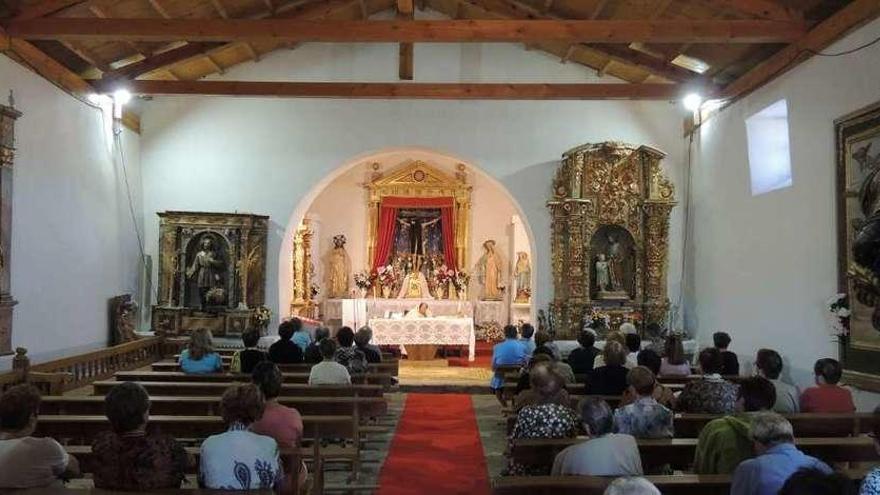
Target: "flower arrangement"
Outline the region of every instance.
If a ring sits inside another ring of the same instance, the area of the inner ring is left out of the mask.
[[[839,339],[849,337],[850,323],[851,312],[849,308],[849,302],[846,294],[837,294],[826,301],[832,334]]]
[[[475,325],[475,331],[476,339],[490,342],[498,342],[504,340],[504,334],[502,326],[496,321],[493,320]]]
[[[470,276],[466,271],[460,270],[455,272],[455,275],[452,281],[454,285],[457,290],[462,290],[467,288],[469,284],[470,280]]]
[[[357,288],[365,291],[370,289],[373,286],[374,278],[370,272],[365,270],[354,274],[353,278],[355,285]]]
[[[399,279],[399,273],[391,264],[386,266],[382,266],[378,268],[376,278],[381,286],[386,287],[394,287],[397,283]]]
[[[446,287],[451,282],[455,279],[456,273],[455,271],[449,268],[444,264],[439,267],[433,272],[433,280],[434,284],[438,287]]]
[[[271,318],[271,311],[268,307],[264,306],[258,306],[254,311],[252,319],[255,325],[256,326],[262,329],[267,327]]]

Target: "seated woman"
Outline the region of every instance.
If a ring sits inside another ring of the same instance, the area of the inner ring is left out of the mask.
[[[638,366],[643,366],[649,369],[653,373],[655,377],[659,375],[659,371],[661,366],[661,358],[653,349],[646,349],[638,353],[637,360]],[[675,401],[674,393],[668,388],[655,380],[652,396],[658,403],[667,408],[674,409]],[[632,387],[628,387],[621,397],[619,408],[635,402],[638,396]]]
[[[336,338],[339,345],[334,358],[340,364],[346,367],[350,374],[357,374],[366,373],[367,369],[367,364],[366,357],[363,352],[354,346],[354,332],[350,327],[344,326],[337,332]]]
[[[636,395],[638,399],[627,405],[620,406],[614,413],[614,428],[619,433],[626,433],[638,438],[673,438],[673,412],[668,408],[662,405],[653,397],[656,381],[655,375],[645,366],[637,366],[629,371],[627,379],[629,386],[627,390]]]
[[[311,364],[315,364],[320,363],[323,359],[319,346],[320,342],[325,339],[330,338],[330,330],[326,327],[319,327],[315,333],[315,341],[308,346],[304,353],[304,362]]]
[[[552,403],[564,406],[569,407],[571,403],[570,397],[567,391],[564,387],[564,380],[558,369],[557,364],[549,360],[545,362],[540,362],[532,367],[528,374],[531,387],[517,394],[514,400],[513,410],[516,414],[525,407],[531,405],[543,403]],[[563,380],[560,384],[554,384],[554,395],[547,397],[545,391],[541,390],[540,386],[546,386],[549,379]],[[546,377],[549,373],[550,377]]]
[[[687,361],[685,355],[682,340],[679,336],[671,336],[666,339],[665,346],[665,355],[662,359],[659,376],[686,376],[691,374],[691,369],[690,365]]]
[[[311,335],[308,330],[303,324],[302,320],[298,318],[291,318],[291,326],[293,330],[292,342],[298,346],[301,350],[304,353],[312,341]]]
[[[627,375],[629,370],[625,367],[627,352],[623,345],[616,341],[608,341],[603,350],[603,361],[605,365],[596,368],[587,375],[586,384],[586,393],[590,395],[620,395],[625,391],[628,386],[627,381]]]
[[[620,344],[626,348],[625,336],[622,332],[618,331],[611,331],[606,334],[605,339],[606,345],[611,342],[616,342]],[[595,357],[593,367],[595,369],[605,365],[604,356],[601,352]]]
[[[299,448],[303,433],[303,422],[300,413],[294,408],[287,407],[277,402],[282,390],[283,375],[278,366],[270,362],[258,363],[252,374],[253,383],[259,387],[266,401],[265,409],[262,418],[251,425],[251,431],[258,434],[272,437],[278,444],[280,448],[294,450]],[[292,458],[291,463],[287,465],[287,471],[286,484],[292,487],[295,476],[300,489],[304,486],[307,475],[305,464],[297,458]]]
[[[284,477],[277,442],[272,438],[249,431],[249,427],[263,416],[265,405],[263,394],[255,384],[237,384],[227,389],[221,399],[221,415],[227,427],[226,432],[208,437],[201,445],[200,456],[199,485],[206,488],[222,490],[264,490],[273,489],[280,490]]]
[[[842,375],[842,368],[837,360],[830,358],[824,358],[816,361],[814,368],[815,382],[817,386],[808,388],[801,394],[800,401],[801,412],[832,413],[850,413],[855,411],[851,391],[837,385]]]
[[[578,334],[577,340],[579,344],[579,347],[571,351],[567,358],[567,362],[570,366],[574,374],[586,374],[592,371],[596,356],[601,352],[594,347],[596,334],[594,330],[590,329],[586,329]]]
[[[561,361],[561,353],[557,345],[553,340],[552,336],[547,331],[539,331],[534,335],[535,344],[535,348],[532,353],[537,352],[541,349],[546,352],[549,352],[555,361]]]
[[[356,347],[359,350],[363,353],[366,359],[367,363],[381,363],[381,354],[379,350],[370,345],[370,341],[372,337],[372,330],[366,326],[359,329],[356,333],[354,338]]]
[[[42,487],[61,484],[61,480],[80,476],[79,465],[75,457],[68,455],[64,448],[52,438],[38,438],[31,436],[36,428],[41,397],[39,391],[31,385],[21,384],[10,388],[0,396],[0,489],[18,489]]]
[[[702,350],[699,356],[700,365],[703,376],[697,379],[692,380],[687,383],[678,398],[676,407],[679,412],[711,414],[730,414],[735,411],[738,392],[738,386],[724,379],[719,375],[723,368],[723,358],[720,351],[713,347]]]
[[[214,373],[223,371],[223,364],[220,355],[214,352],[212,335],[209,330],[203,328],[194,330],[191,335],[187,349],[182,351],[179,358],[179,367],[184,373],[197,374]]]
[[[125,382],[112,388],[105,398],[105,412],[113,430],[97,434],[92,443],[92,451],[95,458],[93,476],[95,487],[103,489],[134,491],[180,488],[190,462],[185,450],[173,437],[148,430],[147,425],[149,416],[150,400],[147,392],[139,383]]]
[[[635,438],[629,434],[613,432],[614,423],[611,410],[606,402],[595,398],[587,397],[580,402],[581,420],[588,440],[566,448],[557,455],[553,463],[551,475],[619,476],[638,476],[643,474],[641,459]]]
[[[269,358],[265,352],[257,348],[259,340],[259,333],[255,330],[249,330],[242,334],[242,340],[246,349],[236,351],[233,356],[230,367],[230,372],[235,373],[251,373],[256,365],[261,362],[265,361]]]
[[[509,438],[511,446],[514,440],[523,439],[539,439],[574,438],[578,433],[578,420],[576,412],[566,405],[561,405],[557,403],[562,386],[562,381],[559,376],[551,372],[540,371],[540,367],[534,371],[534,388],[539,392],[539,399],[537,403],[523,407],[517,415],[517,419]],[[536,466],[529,466],[510,461],[504,475],[547,475],[550,471],[550,465]]]
[[[309,385],[351,385],[351,377],[346,367],[335,361],[335,357],[337,349],[335,341],[328,337],[319,342],[320,351],[323,357],[323,361],[312,366],[309,377]]]

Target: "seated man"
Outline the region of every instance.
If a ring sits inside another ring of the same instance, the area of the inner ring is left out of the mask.
[[[571,351],[568,356],[567,361],[571,368],[574,374],[586,374],[593,370],[594,361],[596,357],[601,351],[594,347],[596,336],[595,331],[591,329],[586,329],[578,334],[577,340],[580,346]]]
[[[580,404],[581,420],[586,434],[589,440],[566,448],[556,456],[551,472],[552,475],[626,476],[638,476],[643,474],[640,456],[635,438],[629,434],[612,433],[614,424],[611,410],[606,402],[595,398],[586,397]]]
[[[269,349],[269,357],[271,361],[277,364],[295,364],[303,362],[303,355],[302,351],[298,345],[292,341],[295,325],[291,319],[280,324],[278,328],[279,340],[272,344]]]
[[[817,386],[806,389],[801,396],[800,401],[801,412],[834,413],[850,413],[856,411],[850,391],[837,385],[842,375],[842,370],[840,364],[837,360],[829,358],[818,359],[814,366],[815,382]]]
[[[351,377],[346,367],[335,361],[335,357],[337,349],[335,341],[330,338],[326,338],[319,341],[319,346],[323,359],[320,363],[313,365],[310,371],[309,380],[309,385],[342,385],[351,384]]]
[[[319,327],[315,333],[315,341],[308,346],[304,354],[304,362],[311,364],[317,364],[323,360],[319,347],[321,341],[330,337],[330,330],[326,327]]]
[[[526,354],[530,357],[534,351],[536,347],[533,337],[535,333],[535,329],[532,325],[528,323],[523,323],[520,329],[521,336],[520,341],[526,350]]]
[[[742,462],[733,473],[730,495],[776,495],[790,476],[802,468],[815,468],[824,473],[832,473],[831,468],[823,462],[802,452],[795,447],[792,425],[787,419],[773,412],[762,412],[754,415],[751,424],[750,436],[754,443],[756,457]]]
[[[259,333],[254,330],[248,330],[242,334],[242,340],[246,349],[236,351],[233,356],[230,366],[230,373],[251,373],[255,366],[259,363],[268,359],[265,352],[257,348],[259,340]]]
[[[730,474],[740,462],[752,456],[752,443],[749,434],[750,423],[755,413],[769,410],[775,401],[773,386],[768,380],[760,377],[752,377],[742,381],[739,388],[736,406],[737,411],[744,414],[731,415],[712,420],[704,426],[699,436],[695,454],[694,471],[699,474]]]
[[[172,437],[147,428],[150,404],[149,395],[141,385],[133,382],[124,382],[113,387],[105,398],[105,410],[112,429],[98,434],[92,443],[92,451],[95,458],[93,477],[96,489],[136,491],[179,488],[184,480],[190,461],[183,447]]]
[[[723,365],[720,374],[723,375],[739,375],[739,365],[736,353],[729,351],[728,348],[732,339],[726,332],[717,332],[713,334],[713,341],[714,345],[721,353],[723,361]]]
[[[36,428],[41,397],[39,391],[31,385],[21,384],[10,388],[0,396],[0,488],[9,489],[21,489],[61,485],[60,481],[79,476],[80,472],[79,465],[75,457],[70,456],[58,442],[51,438],[38,438],[31,436]]]
[[[723,379],[720,374],[724,364],[721,352],[715,348],[707,348],[700,353],[699,360],[703,375],[701,378],[689,381],[677,399],[677,411],[688,413],[719,414],[730,414],[734,412],[737,395],[737,385]]]
[[[661,493],[654,484],[642,477],[622,477],[616,479],[608,485],[603,495],[661,495]]]
[[[638,396],[635,402],[618,408],[614,414],[614,423],[615,431],[631,435],[637,438],[673,438],[673,412],[656,401],[653,396],[656,380],[654,374],[647,368],[643,366],[638,366],[629,371],[627,378],[629,389]]]
[[[490,389],[492,389],[499,401],[503,403],[502,393],[503,391],[504,377],[501,373],[496,371],[501,366],[523,366],[527,360],[526,351],[522,344],[517,340],[518,332],[516,327],[512,325],[508,325],[504,327],[505,340],[497,344],[493,347],[492,363],[492,370],[497,372],[495,372],[490,382]]]
[[[779,413],[795,413],[799,411],[799,395],[797,387],[781,381],[779,378],[783,368],[783,361],[779,353],[771,349],[760,349],[757,353],[755,364],[759,375],[768,379],[774,386],[776,393],[776,400],[772,410]]]

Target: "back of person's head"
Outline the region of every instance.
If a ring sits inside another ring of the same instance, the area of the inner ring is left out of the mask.
[[[596,336],[594,332],[590,330],[584,330],[579,333],[577,337],[578,342],[582,347],[587,349],[591,348],[595,345]]]
[[[625,333],[625,344],[627,349],[631,352],[639,352],[641,345],[641,338],[638,334],[634,333]]]
[[[627,375],[627,382],[636,392],[640,396],[648,396],[652,395],[655,387],[656,379],[654,374],[651,370],[644,366],[636,366],[629,371]]]
[[[118,433],[126,433],[137,429],[146,423],[150,406],[149,394],[140,384],[132,382],[124,382],[113,387],[105,397],[105,413],[114,431]]]
[[[535,334],[535,338],[534,338],[536,346],[539,347],[553,340],[550,335],[550,334],[544,331],[539,331]]]
[[[720,374],[723,369],[723,357],[719,349],[713,347],[702,350],[699,355],[700,368],[704,374]]]
[[[317,342],[330,337],[330,329],[326,327],[320,327],[316,329],[315,334],[315,341]]]
[[[227,425],[231,425],[235,423],[239,423],[246,426],[261,419],[265,408],[265,400],[263,395],[259,388],[254,384],[235,384],[226,389],[221,399],[220,410],[222,418]]]
[[[504,328],[504,335],[506,339],[516,339],[518,336],[518,329],[513,325],[506,325]]]
[[[655,376],[659,374],[662,363],[661,358],[657,352],[652,349],[646,349],[639,352],[637,356],[637,363],[639,366],[643,366],[649,369]]]
[[[301,319],[299,318],[295,317],[290,320],[291,329],[292,329],[294,333],[304,330],[305,328]]]
[[[618,478],[608,485],[603,495],[661,495],[661,492],[651,482],[644,478],[640,477],[633,477],[629,478]]]
[[[752,417],[750,432],[751,439],[761,445],[768,447],[781,443],[791,443],[794,441],[793,428],[790,422],[782,416],[773,412],[765,411],[755,413]]]
[[[633,323],[629,322],[623,322],[619,327],[619,331],[625,335],[632,334],[637,334],[637,328]]]
[[[678,335],[674,335],[667,337],[664,347],[665,356],[669,364],[674,365],[681,365],[686,363],[686,359],[682,340]]]
[[[287,320],[279,324],[278,330],[278,334],[280,339],[285,341],[289,341],[292,337],[294,333],[294,328],[293,324],[291,320]]]
[[[651,322],[646,327],[646,331],[647,335],[656,337],[662,335],[664,330],[660,324],[656,322]]]
[[[590,436],[600,436],[612,432],[613,428],[613,413],[609,405],[603,400],[588,396],[579,402],[579,408],[583,425],[587,428]]]
[[[351,347],[354,341],[354,332],[350,327],[344,326],[337,331],[336,338],[341,348],[342,347]]]
[[[336,343],[333,339],[329,338],[325,338],[319,342],[318,346],[323,359],[332,359],[334,356],[337,349]]]
[[[766,378],[756,376],[744,379],[739,382],[738,394],[738,398],[742,400],[743,409],[748,412],[767,410],[771,409],[775,403],[776,399],[776,395],[775,386]]]
[[[826,473],[819,469],[806,467],[798,470],[788,478],[778,493],[780,495],[856,495],[856,483],[851,479],[837,472]]]
[[[623,345],[615,341],[606,342],[602,352],[604,361],[607,366],[622,366],[626,363],[627,352]]]
[[[623,333],[619,331],[613,331],[608,333],[607,333],[605,337],[606,343],[613,342],[617,342],[621,344],[621,345],[625,345],[626,343],[625,337]]]
[[[722,350],[726,350],[730,344],[731,340],[732,340],[729,334],[725,332],[715,332],[713,335],[713,342],[715,347]]]
[[[259,341],[260,337],[258,332],[254,330],[248,330],[242,334],[242,341],[245,346],[249,348],[256,347]]]
[[[368,345],[371,339],[372,335],[372,331],[367,327],[361,327],[355,334],[354,338],[355,344],[359,347],[364,347]]]
[[[554,362],[553,357],[549,354],[545,352],[537,352],[532,355],[529,361],[529,369],[540,363],[550,363]]]
[[[530,385],[538,394],[541,402],[551,399],[557,395],[564,386],[564,380],[561,375],[557,372],[552,361],[545,363],[539,363],[530,369],[529,376]]]
[[[277,398],[281,393],[283,380],[283,376],[281,370],[274,362],[264,361],[257,364],[252,371],[252,382],[259,387],[266,400]]]
[[[31,425],[38,415],[41,398],[40,392],[34,387],[28,384],[22,384],[11,387],[0,396],[0,431],[17,432],[22,430]]]
[[[779,353],[771,349],[761,349],[757,352],[756,359],[756,366],[766,378],[774,380],[779,378],[783,368],[783,361]]]
[[[830,358],[824,358],[817,360],[814,366],[814,372],[816,376],[821,378],[827,384],[836,384],[840,381],[842,374],[842,370],[840,364],[837,360]]]
[[[528,323],[524,323],[520,328],[520,332],[523,339],[531,339],[535,332],[534,326]]]
[[[188,345],[189,357],[194,360],[200,360],[205,356],[214,352],[212,333],[207,328],[200,328],[192,331],[189,344]]]

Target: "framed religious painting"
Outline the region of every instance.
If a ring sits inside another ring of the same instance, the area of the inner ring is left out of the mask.
[[[837,182],[836,187],[838,235],[838,276],[840,293],[845,296],[840,305],[848,308],[848,316],[844,313],[833,319],[833,323],[839,323],[841,354],[847,383],[871,390],[880,391],[880,102],[835,120]]]

